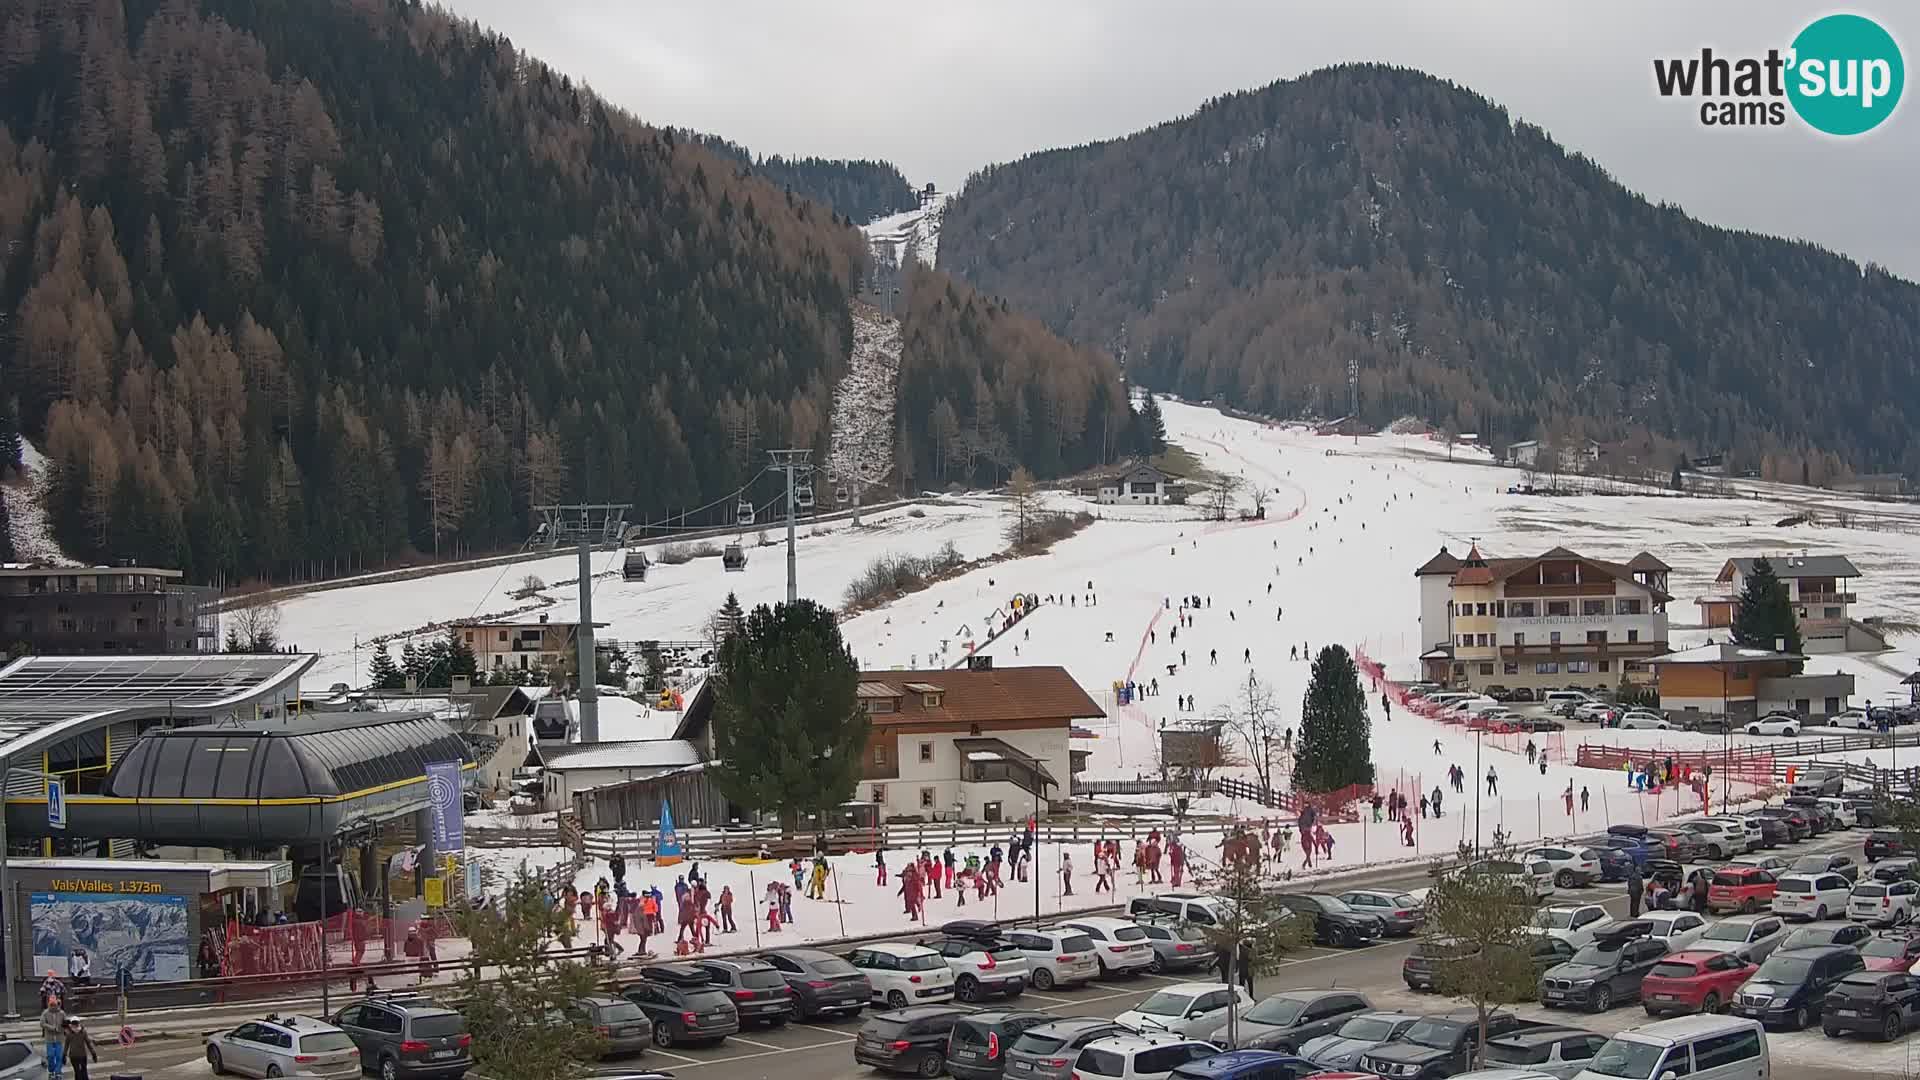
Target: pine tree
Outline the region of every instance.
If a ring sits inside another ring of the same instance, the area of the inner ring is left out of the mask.
[[[744,624],[745,614],[735,593],[730,591],[718,614],[722,641],[740,632]]]
[[[832,611],[804,598],[793,604],[756,607],[740,631],[721,644],[715,670],[714,761],[709,770],[723,794],[742,806],[777,811],[789,828],[802,824],[810,813],[823,817],[852,796],[861,775],[869,724],[855,697],[858,672]]]
[[[1343,645],[1326,645],[1316,657],[1302,709],[1300,751],[1293,775],[1296,788],[1323,793],[1374,780],[1370,744],[1370,722],[1356,667]]]
[[[466,643],[460,630],[455,627],[450,627],[447,634],[445,647],[446,653],[446,671],[449,676],[456,675],[473,676],[477,670],[477,660],[473,649]]]
[[[409,640],[403,646],[400,667],[403,678],[403,687],[405,678],[411,678],[416,688],[424,684],[423,678],[426,673],[428,658]]]
[[[1762,557],[1755,560],[1751,572],[1746,575],[1742,592],[1738,599],[1731,631],[1733,643],[1752,648],[1801,653],[1802,641],[1786,585],[1777,576],[1769,559]]]
[[[18,397],[13,395],[0,405],[0,476],[20,466],[23,453],[23,440],[20,407]]]
[[[369,676],[370,688],[378,690],[398,689],[404,687],[404,677],[392,658],[386,644],[382,642],[377,648],[370,665]]]
[[[544,882],[522,866],[494,903],[456,915],[458,927],[472,944],[471,964],[463,965],[454,989],[472,1026],[472,1054],[479,1071],[518,1080],[564,1080],[590,1074],[589,1065],[605,1045],[593,1026],[566,1016],[576,1001],[597,989],[598,973],[592,966],[571,960],[555,962],[549,950],[553,939],[570,937],[568,913],[549,902]]]
[[[1670,485],[1673,490],[1682,490],[1684,486],[1684,482],[1681,462],[1676,461],[1671,476]]]
[[[1143,397],[1139,418],[1142,436],[1141,450],[1148,455],[1156,455],[1164,452],[1167,447],[1167,437],[1164,419],[1160,406],[1151,391],[1146,391]]]

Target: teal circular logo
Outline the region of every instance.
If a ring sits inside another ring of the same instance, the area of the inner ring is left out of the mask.
[[[1853,14],[1835,14],[1818,19],[1803,29],[1792,43],[1793,59],[1786,92],[1794,111],[1810,126],[1829,135],[1852,136],[1872,130],[1894,113],[1904,87],[1904,67],[1899,47],[1890,34],[1873,20]]]

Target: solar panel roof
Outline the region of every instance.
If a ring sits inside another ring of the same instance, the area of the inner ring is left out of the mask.
[[[31,750],[56,735],[129,711],[157,714],[209,715],[250,701],[292,684],[318,657],[302,654],[197,654],[160,656],[28,656],[0,668],[0,757]]]

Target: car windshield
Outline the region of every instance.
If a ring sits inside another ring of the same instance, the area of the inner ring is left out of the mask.
[[[1296,1021],[1306,1004],[1298,1000],[1274,996],[1262,1000],[1246,1014],[1246,1019],[1254,1022],[1277,1025],[1289,1025]]]
[[[1595,967],[1606,967],[1614,964],[1622,952],[1617,946],[1613,948],[1603,948],[1597,944],[1590,944],[1576,951],[1567,963]]]
[[[1703,940],[1741,942],[1747,941],[1753,924],[1738,923],[1723,921],[1712,925],[1703,936]]]
[[[300,1040],[300,1048],[303,1053],[337,1052],[351,1049],[354,1045],[348,1036],[341,1032],[323,1032],[303,1035]]]
[[[1182,1016],[1194,999],[1194,995],[1170,991],[1161,991],[1152,995],[1136,1007],[1135,1011],[1148,1016]]]
[[[909,971],[925,971],[938,970],[946,966],[945,960],[938,954],[929,953],[925,954],[913,954],[897,957],[898,969]]]
[[[1586,1071],[1602,1076],[1621,1078],[1628,1080],[1648,1080],[1662,1057],[1665,1047],[1615,1037],[1607,1042],[1586,1067]]]
[[[1766,983],[1796,984],[1804,980],[1813,966],[1813,960],[1805,958],[1775,954],[1764,962],[1754,976],[1754,981]]]
[[[1566,909],[1545,909],[1536,913],[1533,921],[1535,926],[1545,929],[1570,929],[1574,912]]]
[[[1907,943],[1901,940],[1879,937],[1875,937],[1865,942],[1860,952],[1866,957],[1883,958],[1904,957],[1907,952]]]
[[[1427,1019],[1416,1022],[1408,1029],[1403,1037],[1406,1041],[1431,1048],[1448,1049],[1453,1047],[1463,1027],[1460,1022],[1434,1019]]]
[[[1337,1036],[1346,1039],[1370,1041],[1383,1041],[1392,1037],[1394,1022],[1386,1019],[1366,1017],[1360,1017],[1348,1021],[1338,1029]]]

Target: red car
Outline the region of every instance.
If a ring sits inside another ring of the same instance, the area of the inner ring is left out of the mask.
[[[1920,937],[1897,933],[1882,933],[1874,936],[1862,944],[1861,950],[1866,970],[1891,971],[1906,971],[1915,963],[1920,961]]]
[[[1739,987],[1755,974],[1757,966],[1735,954],[1709,951],[1683,951],[1662,957],[1644,978],[1640,996],[1648,1016],[1723,1012]]]
[[[1751,914],[1768,909],[1777,891],[1777,881],[1772,873],[1759,867],[1732,865],[1715,872],[1708,892],[1708,907],[1715,913],[1737,912]]]

